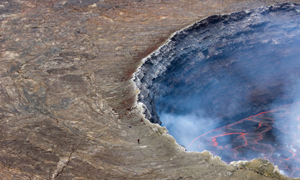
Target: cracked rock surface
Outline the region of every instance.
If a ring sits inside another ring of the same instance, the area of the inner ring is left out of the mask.
[[[64,0],[49,0],[45,1],[35,0],[5,0],[0,2],[0,57],[1,61],[0,76],[0,179],[110,179],[226,179],[288,179],[288,178],[270,170],[274,167],[265,162],[257,161],[247,163],[226,165],[217,157],[212,157],[209,152],[197,153],[184,151],[167,132],[164,128],[149,122],[142,114],[142,108],[136,105],[137,92],[131,80],[132,74],[140,64],[141,60],[165,42],[172,33],[185,27],[210,15],[274,4],[276,1],[190,0],[151,1],[123,0]],[[257,168],[264,164],[268,164],[265,169]],[[140,138],[140,145],[136,142]]]

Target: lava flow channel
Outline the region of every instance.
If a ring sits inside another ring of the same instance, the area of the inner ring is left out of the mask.
[[[211,130],[195,138],[187,147],[188,150],[193,149],[197,149],[198,151],[209,150],[215,155],[219,156],[226,162],[241,160],[250,160],[256,158],[263,158],[269,160],[279,167],[279,169],[283,171],[283,173],[291,177],[300,177],[300,144],[299,146],[300,138],[300,102],[298,102],[293,104],[284,106],[268,111],[260,113],[216,129]],[[204,145],[206,149],[203,149]]]

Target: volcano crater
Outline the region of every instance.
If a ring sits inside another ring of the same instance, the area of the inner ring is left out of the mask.
[[[228,14],[211,16],[192,25],[181,31],[176,32],[165,44],[145,59],[143,64],[134,75],[134,80],[140,91],[138,101],[144,105],[144,113],[151,122],[165,125],[177,142],[186,146],[188,150],[201,151],[205,149],[213,152],[227,162],[234,160],[258,158],[258,157],[271,159],[291,176],[300,176],[293,170],[296,159],[291,162],[291,157],[297,157],[298,146],[293,143],[287,143],[288,135],[293,127],[297,127],[299,119],[297,113],[299,100],[300,54],[300,8],[298,4],[285,3],[279,5],[255,9]],[[278,163],[282,159],[288,159],[283,166]],[[267,151],[272,154],[267,156]],[[288,112],[294,116],[288,116]],[[280,129],[286,125],[286,129]]]

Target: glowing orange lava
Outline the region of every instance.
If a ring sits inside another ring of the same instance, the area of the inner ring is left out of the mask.
[[[300,130],[300,102],[289,105],[286,105],[272,110],[263,112],[238,121],[209,131],[196,137],[187,147],[188,150],[193,150],[197,149],[198,151],[207,150],[211,151],[215,155],[221,156],[223,160],[228,162],[238,160],[250,160],[254,158],[263,158],[269,160],[279,167],[279,169],[284,171],[290,177],[300,177]],[[206,149],[202,148],[205,146]]]

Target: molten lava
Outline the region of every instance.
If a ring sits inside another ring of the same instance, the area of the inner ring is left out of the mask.
[[[196,145],[199,150],[205,150],[201,147],[205,144],[206,149],[217,155],[222,157],[222,159],[228,162],[238,160],[250,160],[254,158],[264,158],[269,160],[279,167],[280,170],[282,170],[291,177],[300,177],[300,148],[299,144],[300,132],[300,102],[298,102],[293,104],[284,106],[268,111],[260,113],[216,129],[213,129],[195,138],[186,148],[189,149]],[[281,138],[293,138],[291,139],[286,139],[287,144],[277,140]],[[277,132],[281,132],[281,137],[276,137]]]

